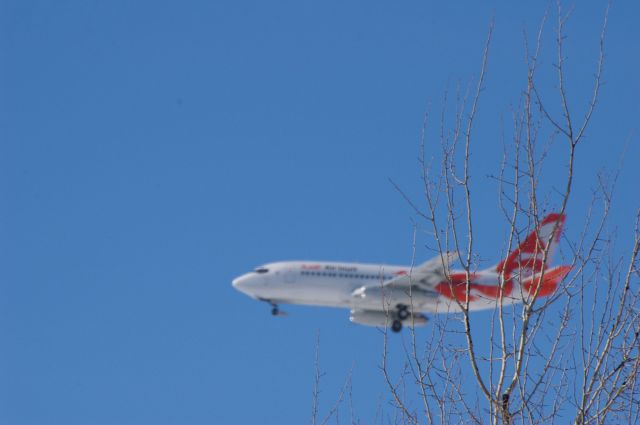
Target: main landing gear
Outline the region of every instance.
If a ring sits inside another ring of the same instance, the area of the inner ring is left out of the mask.
[[[403,304],[398,304],[392,314],[391,330],[396,333],[400,332],[403,327],[403,322],[411,317],[411,313],[408,306]],[[425,316],[419,315],[414,315],[414,318],[419,319],[426,320]]]
[[[408,309],[408,306],[403,304],[398,304],[397,307],[397,315],[399,320],[402,321],[407,319],[410,315],[410,313]]]

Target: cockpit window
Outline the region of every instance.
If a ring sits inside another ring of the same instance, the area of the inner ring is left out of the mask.
[[[266,268],[258,268],[254,270],[256,271],[254,272],[261,274],[267,273],[270,270]]]

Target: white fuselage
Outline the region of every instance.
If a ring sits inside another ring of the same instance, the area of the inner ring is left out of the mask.
[[[338,263],[292,261],[266,264],[233,280],[233,286],[238,290],[254,298],[277,304],[281,303],[377,310],[384,310],[397,304],[411,305],[418,311],[433,312],[438,310],[438,306],[443,303],[449,305],[451,300],[433,290],[415,291],[411,294],[397,290],[394,294],[392,288],[383,287],[383,283],[397,276],[411,273],[411,267],[355,263]],[[497,273],[484,273],[475,275],[475,281],[495,285],[498,281]],[[494,304],[481,307],[491,308]]]
[[[253,272],[242,275],[233,281],[233,287],[255,298],[276,302],[285,303],[337,307],[354,307],[354,301],[353,292],[364,286],[372,286],[380,284],[399,272],[407,269],[403,267],[353,263],[328,263],[292,261],[272,263],[258,268]]]
[[[399,332],[404,321],[414,326],[427,323],[423,312],[437,312],[479,310],[531,300],[552,295],[571,269],[569,264],[548,269],[547,264],[558,242],[565,219],[564,214],[550,213],[538,225],[508,256],[494,266],[482,271],[461,271],[451,270],[451,265],[458,253],[443,252],[416,267],[353,263],[299,261],[279,262],[266,264],[233,280],[233,286],[251,297],[272,303],[272,314],[280,315],[277,304],[282,303],[351,308],[351,322],[375,326],[386,326],[391,320],[392,330]]]

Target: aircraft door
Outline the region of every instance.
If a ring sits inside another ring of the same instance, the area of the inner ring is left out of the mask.
[[[288,269],[284,271],[284,282],[290,284],[295,283],[296,278],[296,274],[295,270],[291,269]]]

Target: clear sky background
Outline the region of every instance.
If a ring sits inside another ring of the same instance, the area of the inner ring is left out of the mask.
[[[327,412],[352,369],[354,415],[365,424],[392,414],[381,372],[382,337],[378,330],[349,323],[347,310],[287,307],[288,318],[272,318],[267,307],[233,290],[230,280],[260,264],[275,260],[308,259],[408,264],[412,256],[413,211],[388,182],[392,178],[415,199],[420,200],[419,140],[425,111],[438,116],[444,91],[475,80],[489,21],[495,18],[495,31],[472,157],[477,248],[487,266],[500,260],[506,225],[498,213],[495,182],[485,176],[498,170],[502,134],[509,135],[510,114],[525,84],[523,30],[534,33],[546,7],[543,2],[325,1],[0,1],[0,7],[0,424],[294,424],[308,422],[311,413],[316,337],[320,338],[321,416]],[[630,245],[630,231],[640,192],[638,159],[640,6],[634,1],[618,1],[611,7],[604,86],[598,110],[578,158],[577,185],[568,210],[567,237],[577,236],[597,170],[616,167],[628,141],[612,224],[619,229],[621,247]],[[570,85],[578,115],[591,87],[605,2],[579,2],[567,29]],[[553,62],[552,27],[547,28],[543,64],[549,73]],[[408,334],[392,336],[390,350],[401,353]],[[563,169],[549,169],[544,188],[551,188]],[[433,255],[420,245],[416,254],[420,261]],[[550,94],[554,81],[542,76]]]

